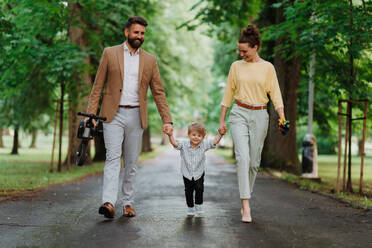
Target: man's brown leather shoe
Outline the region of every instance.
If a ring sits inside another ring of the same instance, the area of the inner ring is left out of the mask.
[[[104,203],[104,204],[100,206],[99,210],[99,214],[105,215],[104,216],[104,217],[109,218],[114,218],[115,213],[115,209],[113,205],[111,203],[107,202]]]
[[[134,217],[136,214],[135,210],[129,205],[125,205],[127,206],[124,206],[123,212],[124,216],[129,217]]]

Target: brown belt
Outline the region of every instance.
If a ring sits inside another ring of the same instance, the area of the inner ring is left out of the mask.
[[[120,108],[129,108],[129,109],[133,108],[137,108],[140,106],[123,105],[119,105]]]
[[[267,106],[266,105],[262,106],[254,106],[243,103],[237,100],[235,100],[235,103],[239,106],[249,109],[256,110],[267,109]]]

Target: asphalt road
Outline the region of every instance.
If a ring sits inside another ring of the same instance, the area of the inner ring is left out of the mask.
[[[137,189],[135,208],[138,216],[131,218],[123,217],[121,206],[116,206],[116,217],[112,220],[107,220],[97,213],[101,197],[102,175],[94,176],[79,182],[51,187],[29,197],[0,203],[0,248],[15,247],[77,247],[81,248],[108,247],[249,247],[372,247],[372,213],[350,208],[341,203],[324,196],[300,190],[285,182],[262,175],[258,177],[251,203],[253,223],[249,224],[240,222],[240,204],[235,169],[234,165],[228,164],[220,157],[208,152],[208,163],[205,180],[204,215],[199,217],[186,218],[186,208],[182,178],[179,171],[179,156],[176,150],[170,149],[155,159],[143,162],[138,171],[136,183]]]

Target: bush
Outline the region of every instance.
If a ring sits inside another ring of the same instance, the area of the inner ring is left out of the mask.
[[[318,150],[318,154],[336,154],[336,150],[338,143],[337,137],[330,135],[331,136],[323,137],[321,136],[317,137]]]

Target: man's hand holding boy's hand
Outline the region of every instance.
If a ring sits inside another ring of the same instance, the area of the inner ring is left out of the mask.
[[[227,132],[227,128],[218,128],[218,133],[222,136],[226,134]]]
[[[164,123],[166,124],[163,124],[163,128],[162,128],[164,133],[168,135],[169,136],[170,134],[171,136],[173,132],[173,128],[172,124],[168,123]]]

